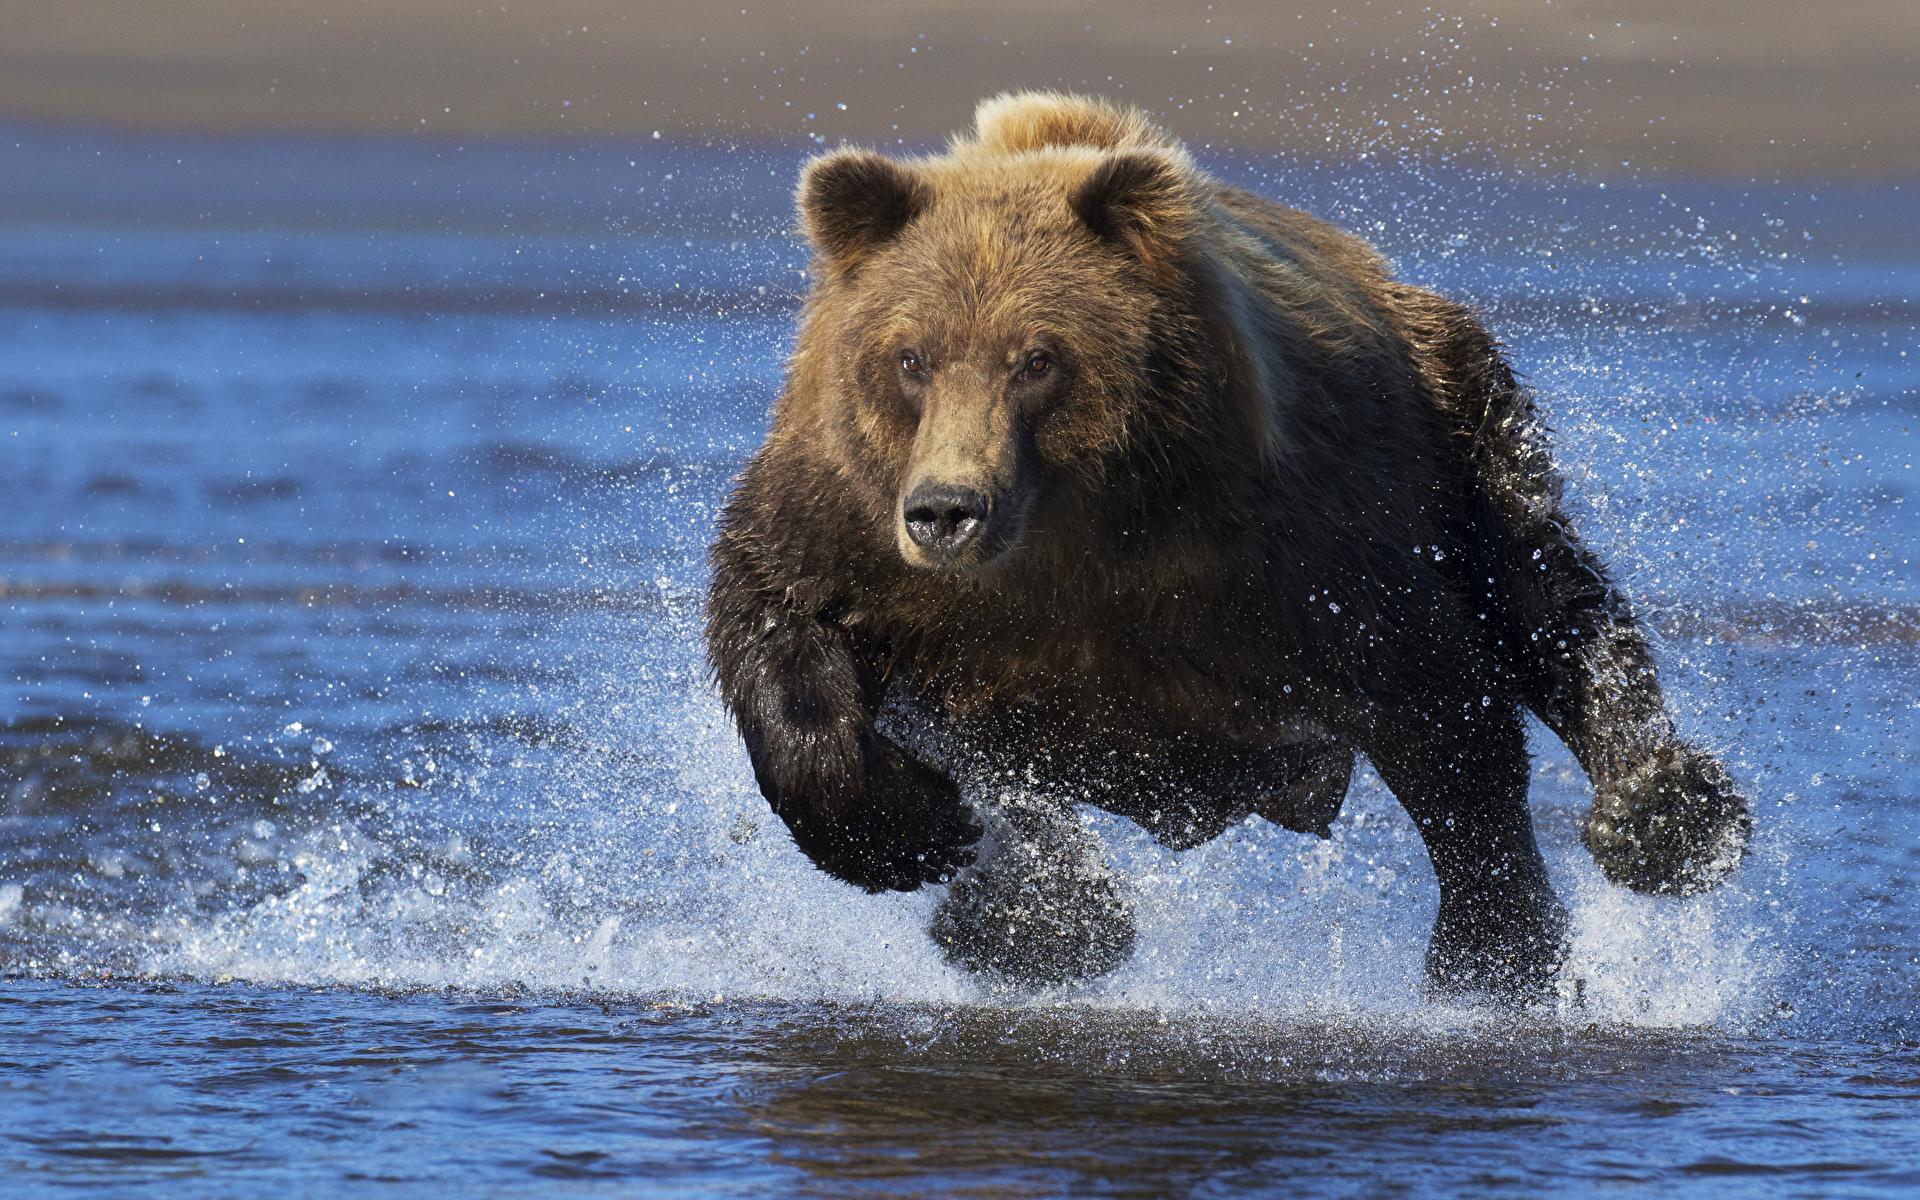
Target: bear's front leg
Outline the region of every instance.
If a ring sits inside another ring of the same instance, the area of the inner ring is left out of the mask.
[[[730,587],[724,573],[716,579],[707,613],[709,654],[721,692],[744,738],[758,785],[801,849],[822,871],[871,891],[912,889],[945,879],[975,859],[969,847],[982,833],[951,779],[914,758],[875,729],[874,718],[885,685],[845,628],[785,604]]]
[[[1489,995],[1518,999],[1547,991],[1567,952],[1567,915],[1553,890],[1535,839],[1527,798],[1529,775],[1524,726],[1514,705],[1477,696],[1423,711],[1398,713],[1378,721],[1365,750],[1379,774],[1415,822],[1429,853],[1440,891],[1439,911],[1426,959],[1426,986],[1440,996]]]

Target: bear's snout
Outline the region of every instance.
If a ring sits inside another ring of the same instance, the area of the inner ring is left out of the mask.
[[[956,565],[981,539],[991,519],[993,505],[988,497],[971,488],[939,483],[924,483],[913,490],[902,505],[902,518],[907,536],[925,557],[929,566],[943,567]]]

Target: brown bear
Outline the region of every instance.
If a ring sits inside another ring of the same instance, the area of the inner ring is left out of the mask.
[[[1717,883],[1741,857],[1749,818],[1718,761],[1678,739],[1628,603],[1570,528],[1531,397],[1468,308],[1396,279],[1370,245],[1321,221],[1210,178],[1141,113],[1074,96],[1024,93],[983,102],[974,130],[939,156],[901,161],[850,147],[818,157],[805,168],[797,199],[816,256],[795,350],[766,442],[748,464],[719,521],[708,610],[709,658],[765,796],[818,867],[867,890],[919,888],[967,868],[981,828],[940,756],[910,751],[875,724],[886,702],[954,732],[998,772],[1135,819],[1169,846],[1195,845],[1249,814],[1326,837],[1360,753],[1419,827],[1441,894],[1425,971],[1439,993],[1538,991],[1564,958],[1565,921],[1531,828],[1523,709],[1535,712],[1575,753],[1596,787],[1585,840],[1610,878],[1645,892],[1686,892]]]

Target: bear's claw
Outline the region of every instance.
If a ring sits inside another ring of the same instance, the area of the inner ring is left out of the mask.
[[[1609,881],[1643,893],[1688,895],[1713,888],[1729,876],[1744,855],[1751,825],[1747,801],[1736,792],[1724,767],[1714,757],[1682,744],[1669,744],[1628,775],[1598,788],[1582,838]]]

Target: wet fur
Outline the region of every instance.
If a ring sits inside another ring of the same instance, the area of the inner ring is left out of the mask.
[[[813,287],[770,435],[743,475],[719,522],[708,629],[711,662],[770,802],[821,868],[868,889],[916,887],[967,866],[978,829],[947,774],[905,753],[873,726],[889,687],[937,710],[974,741],[1051,787],[1137,819],[1172,845],[1192,844],[1251,811],[1324,836],[1357,753],[1366,753],[1422,828],[1443,892],[1428,973],[1440,987],[1537,986],[1557,964],[1564,927],[1527,816],[1523,708],[1534,710],[1574,749],[1601,793],[1589,841],[1609,875],[1647,891],[1685,890],[1712,880],[1698,847],[1737,860],[1745,810],[1712,760],[1677,743],[1630,608],[1568,523],[1531,399],[1469,309],[1393,278],[1371,246],[1312,217],[1210,179],[1140,115],[1076,97],[1004,97],[981,106],[977,132],[938,157],[899,163],[851,150],[816,159],[801,181],[802,221],[817,250]],[[946,353],[1036,329],[1058,346],[1073,387],[1030,425],[1032,512],[1014,551],[962,575],[910,567],[895,545],[896,506],[916,427],[892,377],[894,347],[907,328]],[[1619,784],[1659,760],[1691,789],[1686,853],[1662,850],[1656,786],[1625,796]]]

